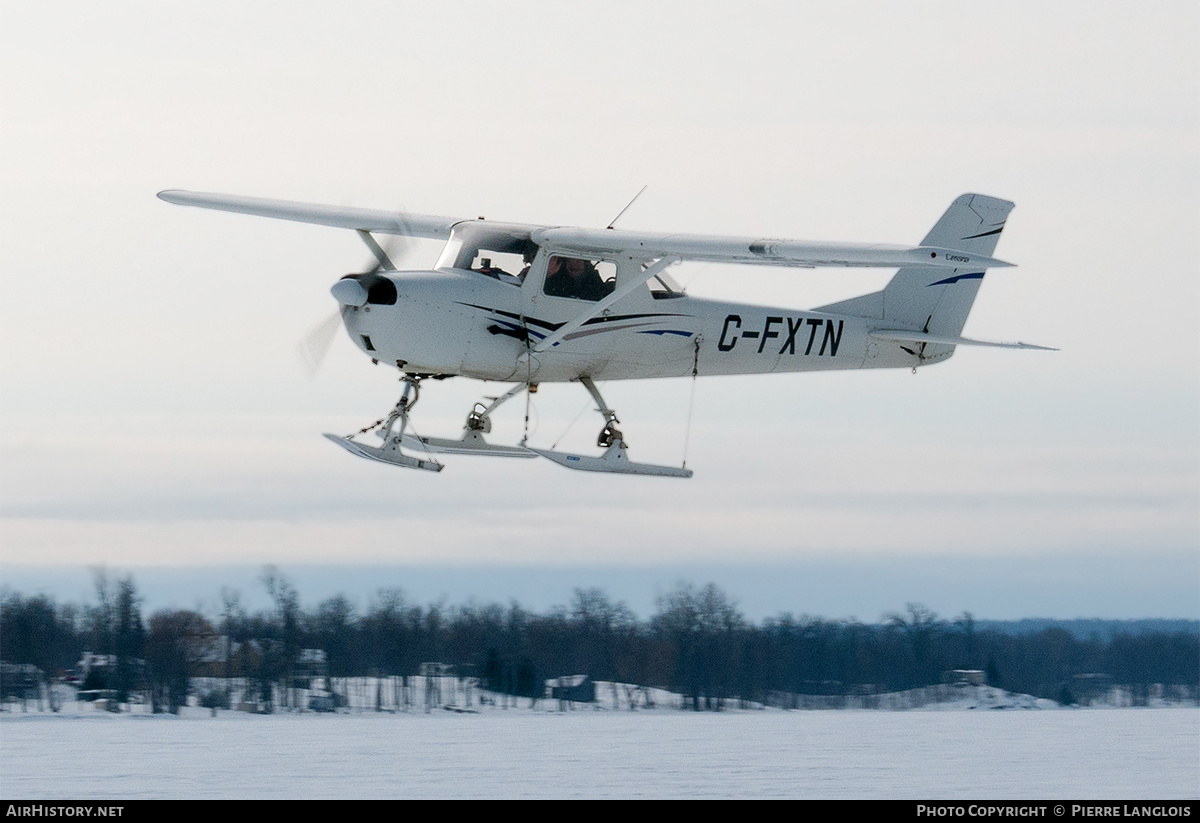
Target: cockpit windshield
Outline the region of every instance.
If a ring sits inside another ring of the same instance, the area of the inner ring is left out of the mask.
[[[531,239],[529,230],[516,226],[494,223],[470,222],[456,225],[436,265],[438,270],[451,269],[477,272],[508,283],[520,285],[538,251],[538,247]]]

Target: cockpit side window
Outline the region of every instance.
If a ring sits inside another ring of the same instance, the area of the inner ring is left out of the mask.
[[[551,256],[548,261],[546,277],[542,288],[545,295],[597,302],[613,292],[616,280],[616,265],[609,261],[557,256]]]

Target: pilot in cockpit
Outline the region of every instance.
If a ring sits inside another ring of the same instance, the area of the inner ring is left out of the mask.
[[[587,260],[578,258],[561,258],[556,256],[549,259],[544,291],[547,295],[573,298],[595,302],[600,300],[612,290],[601,278],[594,264]]]
[[[538,251],[538,246],[532,241],[527,241],[523,253],[523,259],[524,265],[517,276],[522,283],[531,268]]]

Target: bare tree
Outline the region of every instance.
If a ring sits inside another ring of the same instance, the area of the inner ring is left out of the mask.
[[[159,712],[165,699],[167,711],[177,715],[181,706],[186,706],[190,679],[197,667],[210,652],[215,634],[212,624],[198,612],[183,610],[160,610],[151,615],[145,653],[151,692],[153,711]]]
[[[295,703],[293,676],[300,653],[300,620],[301,616],[298,594],[287,579],[273,566],[266,566],[262,576],[262,581],[274,603],[273,620],[277,636],[263,646],[264,668],[268,681],[277,682],[287,708],[293,707]],[[263,691],[269,708],[272,702],[268,690]]]

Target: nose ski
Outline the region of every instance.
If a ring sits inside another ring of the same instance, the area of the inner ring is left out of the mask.
[[[422,377],[404,375],[404,389],[400,399],[387,417],[357,433],[364,434],[382,426],[377,434],[384,443],[381,447],[370,446],[353,440],[353,435],[341,436],[325,433],[325,437],[359,457],[396,466],[440,472],[445,466],[434,460],[424,460],[404,454],[401,449],[409,419],[410,410],[419,401],[419,384]],[[400,428],[393,433],[398,422]]]

